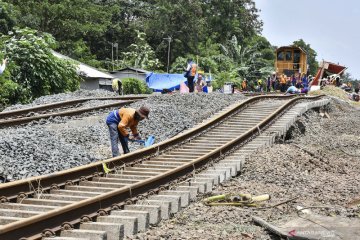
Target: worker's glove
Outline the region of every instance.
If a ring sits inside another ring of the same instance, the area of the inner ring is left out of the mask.
[[[141,140],[141,137],[137,136],[136,137],[134,136],[130,136],[129,135],[128,140],[131,141]]]
[[[141,140],[141,136],[139,134],[135,134],[130,136],[129,135],[129,139],[130,141]]]
[[[137,134],[133,135],[133,138],[136,140],[141,140],[142,139],[140,135],[141,134]]]

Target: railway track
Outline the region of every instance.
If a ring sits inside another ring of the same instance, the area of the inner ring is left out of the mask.
[[[42,105],[34,107],[4,112],[0,112],[0,127],[5,127],[17,125],[26,123],[42,119],[46,119],[51,117],[64,116],[72,116],[77,115],[96,110],[114,107],[120,107],[133,102],[139,100],[146,98],[146,96],[130,96],[126,97],[113,97],[91,98],[85,98],[54,103]],[[88,107],[82,107],[82,104],[89,101],[93,101],[95,100],[99,101],[112,100],[117,102]]]
[[[295,114],[290,120],[286,114],[293,108],[305,101],[313,101],[321,97],[264,96],[257,96],[229,108],[209,121],[204,123],[193,129],[161,143],[123,156],[103,161],[113,170],[106,175],[103,171],[101,162],[56,173],[0,185],[1,202],[0,207],[0,239],[18,239],[23,237],[30,239],[40,239],[42,235],[51,236],[65,229],[64,236],[71,236],[79,239],[83,236],[81,230],[70,230],[80,225],[92,229],[109,229],[110,224],[112,229],[117,229],[116,237],[134,234],[139,230],[144,230],[149,224],[156,224],[160,218],[167,218],[169,214],[165,209],[170,208],[170,212],[176,212],[176,208],[187,205],[189,201],[199,191],[209,191],[214,183],[221,181],[237,172],[243,162],[245,156],[264,144],[263,139],[269,139],[272,133],[271,126],[276,126],[276,120],[282,118],[293,121]],[[222,160],[221,166],[215,170],[207,169],[210,165],[229,154],[233,154],[226,161]],[[150,196],[147,204],[152,203],[154,205],[130,205],[135,202],[139,203]],[[93,234],[105,234],[96,230]],[[155,193],[161,194],[156,199]],[[87,229],[87,234],[93,233]],[[195,173],[199,173],[194,180]]]

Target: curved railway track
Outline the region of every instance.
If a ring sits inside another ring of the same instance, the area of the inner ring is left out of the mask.
[[[0,112],[0,127],[4,127],[17,125],[22,124],[41,119],[46,119],[51,117],[62,116],[72,116],[77,115],[96,110],[114,107],[120,107],[133,102],[139,100],[146,98],[148,96],[128,96],[126,97],[112,97],[90,98],[85,98],[73,100],[65,101],[42,105],[37,106],[29,108],[21,109],[12,111]],[[120,100],[117,102],[108,104],[104,104],[96,106],[77,109],[84,103],[92,100],[99,100],[97,101],[108,100]]]
[[[300,102],[313,100],[322,97],[266,96],[253,97],[228,109],[224,112],[197,127],[168,140],[150,147],[133,152],[123,156],[103,161],[113,170],[105,175],[102,169],[102,162],[95,163],[44,176],[27,179],[0,185],[1,202],[0,207],[0,239],[18,239],[24,237],[31,239],[40,239],[44,230],[47,234],[59,232],[62,228],[71,228],[78,225],[83,221],[91,221],[112,211],[121,209],[126,205],[130,204],[160,191],[165,195],[168,189],[175,183],[192,177],[194,173],[206,169],[209,163],[213,162],[237,149],[241,149],[232,161],[253,150],[255,145],[245,145],[266,129],[293,106]],[[150,219],[150,223],[156,223],[157,219]]]

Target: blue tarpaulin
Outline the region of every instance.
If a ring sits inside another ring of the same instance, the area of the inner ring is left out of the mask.
[[[148,74],[147,73],[146,82],[149,88],[153,89],[155,91],[161,91],[164,89],[168,89],[172,91],[173,91],[180,88],[180,83],[184,82],[187,83],[187,79],[185,78],[183,74],[176,74],[158,73],[154,73],[152,72]]]

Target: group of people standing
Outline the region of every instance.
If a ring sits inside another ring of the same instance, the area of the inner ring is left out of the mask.
[[[308,89],[309,85],[309,83],[312,79],[311,75],[308,76],[304,73],[300,75],[301,74],[294,74],[289,77],[286,76],[288,75],[282,74],[278,77],[275,72],[272,75],[268,77],[266,85],[267,89],[267,92],[280,90],[280,92],[287,92],[288,88],[293,87],[297,88],[298,89]]]
[[[320,87],[322,88],[326,86],[327,85],[333,85],[339,87],[341,86],[341,83],[340,76],[332,75],[334,76],[329,76],[326,78],[321,79],[320,82]]]
[[[298,89],[305,89],[304,92],[308,89],[311,83],[312,79],[311,75],[307,76],[303,73],[304,74],[294,74],[289,77],[284,74],[277,75],[274,71],[267,79],[265,83],[261,78],[257,81],[250,84],[246,78],[242,81],[241,85],[242,91],[252,91],[263,92],[264,90],[268,92],[280,91],[281,92],[286,93],[289,88],[293,86]]]

